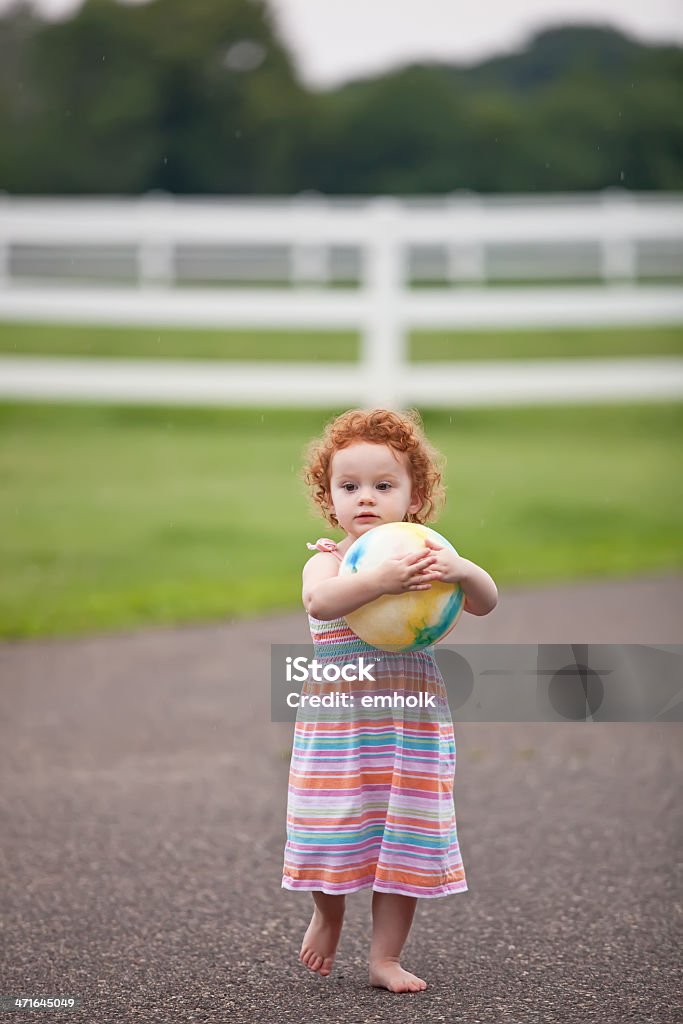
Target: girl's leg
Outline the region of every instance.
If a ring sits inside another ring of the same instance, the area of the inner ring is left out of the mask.
[[[342,928],[346,899],[345,895],[331,895],[317,890],[312,893],[315,905],[312,918],[304,937],[299,956],[300,961],[313,971],[325,976],[331,972]]]
[[[424,980],[405,970],[400,966],[399,958],[411,926],[418,898],[396,894],[373,891],[372,904],[373,930],[369,961],[369,976],[371,984],[380,987],[385,987],[394,992],[423,991],[427,986]]]

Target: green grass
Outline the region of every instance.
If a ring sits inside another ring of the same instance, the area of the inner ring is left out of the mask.
[[[204,329],[150,328],[10,323],[0,323],[0,353],[20,355],[110,357],[157,359],[234,359],[331,362],[352,362],[360,357],[360,337],[354,331],[227,331]],[[605,357],[683,354],[683,328],[678,327],[645,327],[584,330],[524,331],[414,331],[409,341],[409,358],[415,361],[516,358]]]
[[[4,354],[85,357],[116,357],[154,359],[217,359],[307,361],[323,362],[353,361],[358,358],[359,341],[356,335],[349,331],[318,332],[256,331],[226,331],[206,329],[158,328],[8,323],[0,323],[0,352]]]
[[[235,410],[8,403],[0,404],[0,506],[3,528],[0,538],[0,636],[9,637],[68,634],[201,620],[229,620],[278,609],[300,609],[300,569],[309,555],[304,541],[338,534],[308,511],[298,473],[304,444],[319,433],[330,411]],[[484,566],[501,586],[670,571],[683,565],[680,510],[683,499],[680,453],[682,406],[646,405],[425,412],[427,435],[447,456],[448,505],[437,526],[466,557]]]
[[[413,361],[522,359],[545,358],[597,358],[666,355],[683,355],[683,325],[672,327],[608,328],[577,330],[482,332],[415,332],[410,344],[410,357]]]

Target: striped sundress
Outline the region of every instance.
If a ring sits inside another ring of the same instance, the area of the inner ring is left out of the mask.
[[[342,618],[326,621],[309,616],[314,658],[321,663],[358,663],[359,656],[373,665],[374,681],[316,681],[309,677],[302,685],[301,695],[352,694],[355,707],[298,709],[288,782],[287,822],[282,887],[291,890],[319,890],[331,894],[347,894],[371,887],[375,891],[422,897],[438,897],[468,890],[457,837],[453,790],[456,756],[454,731],[444,682],[431,647],[415,652],[390,654],[364,643]],[[361,698],[370,695],[397,695],[396,706],[380,705],[363,708]],[[340,555],[334,542],[323,537],[307,547]],[[420,706],[428,695],[433,695],[433,707]]]

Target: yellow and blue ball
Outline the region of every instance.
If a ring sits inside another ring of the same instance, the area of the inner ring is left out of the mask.
[[[453,629],[463,609],[465,596],[459,585],[433,581],[430,589],[382,596],[344,616],[348,625],[366,643],[386,651],[405,652],[420,650],[437,642]],[[341,576],[364,572],[374,568],[389,558],[396,558],[425,549],[425,536],[455,552],[453,545],[436,531],[420,524],[397,522],[374,527],[356,540],[346,552],[339,570]]]

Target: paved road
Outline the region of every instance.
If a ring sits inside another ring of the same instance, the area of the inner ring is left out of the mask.
[[[368,986],[365,964],[369,939],[370,892],[352,895],[334,973],[327,979],[309,973],[296,958],[310,911],[310,896],[280,889],[291,725],[269,723],[269,644],[307,640],[305,619],[297,613],[258,621],[0,646],[0,813],[2,817],[0,994],[80,996],[83,1011],[13,1018],[107,1022],[148,1021],[310,1021],[583,1022],[677,1022],[681,1020],[681,725],[672,724],[457,724],[456,812],[470,892],[419,903],[403,962],[429,982],[425,993],[397,995]],[[462,622],[461,643],[493,640],[673,643],[679,640],[683,579],[669,578],[504,593],[493,616]]]

